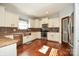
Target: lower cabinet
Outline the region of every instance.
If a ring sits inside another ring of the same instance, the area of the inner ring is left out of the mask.
[[[17,45],[18,46],[23,44],[23,38],[22,34],[15,34],[14,37],[15,40],[18,40]]]
[[[52,33],[48,32],[47,37],[48,35],[48,40],[51,41],[55,41],[60,42],[61,41],[60,38],[60,33]]]
[[[5,46],[0,48],[0,56],[17,56],[16,43],[11,45]]]
[[[23,44],[27,42],[31,41],[31,36],[29,35],[25,36],[23,38]]]
[[[23,44],[27,42],[31,41],[37,38],[41,38],[41,36],[40,32],[31,32],[31,35],[24,36],[23,39]]]

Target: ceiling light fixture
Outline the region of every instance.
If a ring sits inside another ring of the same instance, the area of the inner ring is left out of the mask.
[[[50,12],[46,11],[46,15],[47,14]]]

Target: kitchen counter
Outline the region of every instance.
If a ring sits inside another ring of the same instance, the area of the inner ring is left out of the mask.
[[[13,44],[18,42],[18,40],[14,40],[3,36],[0,36],[0,48],[6,46]]]

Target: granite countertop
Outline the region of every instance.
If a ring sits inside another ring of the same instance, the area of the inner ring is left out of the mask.
[[[18,42],[18,40],[11,39],[3,36],[0,36],[0,48],[6,46],[13,44]]]

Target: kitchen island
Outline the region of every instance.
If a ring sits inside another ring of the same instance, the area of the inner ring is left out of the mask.
[[[0,56],[17,56],[17,48],[16,50],[17,44],[15,44],[19,41],[17,40],[13,40],[13,39],[2,36],[0,36]]]

